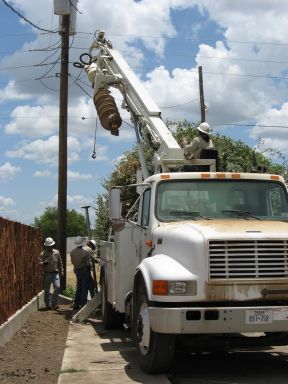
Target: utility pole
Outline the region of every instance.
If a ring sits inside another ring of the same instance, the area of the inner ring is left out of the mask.
[[[205,113],[206,109],[205,103],[204,100],[203,80],[202,71],[202,66],[200,66],[198,67],[199,81],[199,87],[200,101],[201,119],[201,123],[206,121]]]
[[[90,225],[89,210],[90,206],[85,206],[81,207],[81,208],[85,209],[86,219],[87,231],[88,239],[91,240],[91,229]]]
[[[58,215],[57,246],[63,261],[64,271],[64,276],[61,277],[61,290],[66,290],[66,263],[67,259],[66,252],[66,245],[67,209],[67,125],[68,95],[68,76],[69,54],[69,34],[70,14],[62,15],[61,47],[61,65],[60,88],[59,124],[59,148],[58,167],[59,165],[58,174]]]

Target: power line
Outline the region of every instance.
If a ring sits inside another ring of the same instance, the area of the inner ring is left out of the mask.
[[[0,38],[4,38],[8,37],[12,36],[11,37],[27,35],[30,36],[45,36],[53,32],[49,32],[43,33],[45,32],[40,33],[30,32],[22,32],[24,33],[7,34],[0,34]]]
[[[74,80],[74,81],[72,85],[74,84],[78,86],[88,97],[92,98],[92,97],[78,82],[78,78],[76,78],[72,75],[70,76],[75,79]],[[79,74],[78,77],[80,76]]]
[[[231,126],[248,127],[252,127],[269,128],[288,128],[288,126],[282,125],[272,125],[254,124],[247,124],[229,123],[213,123],[213,126]]]
[[[51,65],[56,64],[58,63],[53,62],[51,63],[36,64],[26,65],[17,66],[5,67],[0,67],[0,71],[3,70],[9,70],[16,69],[27,68],[38,67]]]
[[[31,79],[15,80],[11,80],[8,82],[13,81],[15,83],[25,82],[39,80],[38,78],[29,78]],[[50,76],[44,77],[42,79],[54,78],[58,76],[55,75]],[[0,82],[0,84],[7,85],[7,82]]]
[[[247,127],[253,127],[258,128],[256,127],[265,128],[279,128],[288,129],[288,126],[284,125],[275,125],[255,124],[249,124],[229,123],[213,123],[212,121],[211,125],[216,126],[226,126]],[[0,120],[8,120],[13,118],[16,119],[39,119],[43,118],[43,114],[42,116],[18,116],[14,117],[8,116],[0,116]],[[74,116],[69,115],[69,119],[77,119],[86,120],[95,119],[95,116],[91,117],[81,116]],[[49,116],[45,115],[45,118],[57,118],[60,116]],[[129,125],[127,122],[125,124]],[[134,128],[132,125],[130,127]]]
[[[8,4],[6,0],[1,0],[3,3],[22,19],[26,21],[29,24],[39,30],[51,33],[58,33],[58,31],[53,31],[42,28],[38,26],[29,20],[12,7],[12,6]]]
[[[276,79],[284,80],[288,80],[288,77],[282,76],[273,76],[261,75],[247,74],[231,73],[217,72],[203,71],[203,74],[215,75],[230,76],[246,77],[259,78],[264,78],[270,80]],[[18,66],[6,67],[0,67],[0,71],[3,70],[11,70],[25,68],[41,67],[42,66],[55,65],[60,62],[56,62],[40,64],[35,64]],[[149,67],[133,66],[132,69],[136,69],[155,70],[155,67]],[[165,68],[156,68],[157,70],[162,71],[166,71],[169,69]],[[191,69],[186,72],[198,73],[197,72],[197,70]],[[72,63],[74,62],[70,62],[68,63]]]
[[[181,106],[189,104],[195,101],[198,101],[198,97],[197,99],[193,99],[181,104],[170,106],[159,106],[160,109],[167,109],[181,107]]]
[[[59,92],[59,89],[54,89],[48,86],[44,83],[43,84],[42,78],[40,78],[36,80],[39,80],[40,82],[45,88],[54,92]]]
[[[272,45],[283,46],[288,45],[288,43],[273,42],[257,41],[243,41],[222,39],[216,39],[216,41],[220,41],[224,43],[236,43],[243,44],[264,45]],[[144,38],[163,39],[168,39],[170,40],[178,38],[178,36],[176,37],[164,36],[142,35],[137,35],[115,34],[107,32],[106,32],[107,37],[108,36],[125,37]],[[192,38],[186,37],[182,39],[185,40],[197,41],[206,42],[215,42],[215,39],[211,39],[203,38],[205,39],[197,38]],[[92,34],[88,32],[83,32],[77,31],[78,34]]]
[[[243,61],[259,63],[283,64],[288,64],[288,61],[272,60],[261,59],[243,58],[219,57],[221,56],[208,56],[196,55],[198,54],[193,55],[178,53],[174,53],[172,54],[164,54],[163,56],[167,58],[172,57],[196,58],[212,60],[237,61]],[[58,49],[58,47],[54,48],[50,48],[49,47],[45,48],[31,49],[26,50],[4,51],[0,51],[0,54],[11,54],[17,52],[22,53],[26,53],[46,51],[50,51]],[[87,47],[79,47],[71,46],[70,49],[81,50],[87,50]],[[127,51],[123,50],[120,50],[121,53],[125,53]],[[141,54],[141,51],[134,51],[136,52],[140,52]]]
[[[227,39],[216,39],[218,41],[225,43],[234,43],[245,44],[264,45],[287,46],[288,42],[282,42],[249,41],[225,40]],[[167,39],[171,40],[179,38],[177,37],[162,36],[144,35],[140,35],[132,34],[134,35],[117,34],[109,33],[105,33],[110,36],[123,37],[144,38],[163,39]],[[28,35],[46,35],[49,33],[58,33],[58,31],[47,30],[43,29],[47,33],[37,33],[29,32],[25,33],[5,34],[0,34],[0,38],[3,37],[15,36]],[[182,40],[187,40],[203,42],[215,42],[215,39],[208,39],[195,38],[183,37]],[[89,35],[94,35],[94,32],[76,31],[76,35],[82,35],[80,34]],[[3,2],[6,0],[2,0]],[[78,36],[79,38],[82,36]]]

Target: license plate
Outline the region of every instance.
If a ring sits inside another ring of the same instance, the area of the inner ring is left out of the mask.
[[[273,320],[272,311],[273,310],[246,310],[246,324],[271,324]]]

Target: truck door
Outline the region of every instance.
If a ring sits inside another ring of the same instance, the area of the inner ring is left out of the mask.
[[[146,240],[150,238],[151,231],[149,226],[150,222],[150,211],[151,189],[147,188],[143,193],[140,203],[137,224],[133,229],[132,234],[132,241],[134,242],[136,250],[136,256],[139,263],[141,262],[143,258],[147,257],[147,252],[149,252],[149,248],[146,244]]]

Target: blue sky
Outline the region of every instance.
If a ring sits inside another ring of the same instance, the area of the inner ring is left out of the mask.
[[[285,32],[288,20],[288,3],[284,0],[235,0],[165,0],[119,1],[79,0],[78,7],[76,35],[70,39],[68,150],[68,207],[81,211],[83,205],[95,205],[97,194],[103,192],[99,181],[104,177],[108,177],[119,157],[136,143],[132,129],[125,122],[121,128],[119,137],[112,136],[97,124],[96,159],[91,159],[96,121],[96,112],[91,98],[92,90],[84,72],[75,81],[80,71],[72,66],[81,53],[87,52],[96,29],[104,29],[114,48],[119,50],[139,77],[155,101],[161,108],[163,118],[175,121],[188,120],[194,123],[200,119],[198,79],[198,65],[203,67],[205,101],[208,107],[207,119],[214,131],[242,140],[252,146],[260,136],[268,146],[277,149],[287,156],[288,118],[288,39]],[[59,78],[59,34],[43,33],[22,20],[0,1],[0,140],[0,216],[28,224],[33,223],[34,217],[42,214],[45,207],[57,205]],[[53,14],[53,0],[14,0],[8,2],[19,12],[36,25],[47,30],[57,30],[59,17]],[[121,112],[123,118],[128,119],[127,115]],[[95,218],[91,211],[91,222]]]

